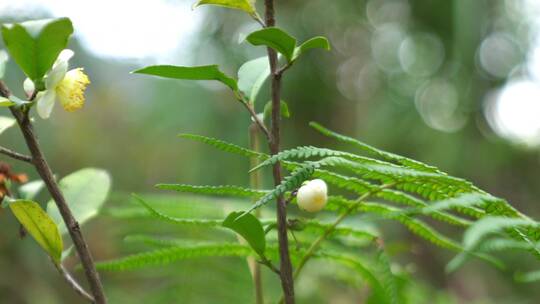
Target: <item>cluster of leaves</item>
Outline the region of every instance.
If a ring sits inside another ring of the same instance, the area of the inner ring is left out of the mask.
[[[35,84],[36,92],[44,90],[48,72],[50,71],[62,50],[66,48],[69,38],[73,32],[72,22],[67,17],[58,19],[48,19],[1,25],[1,31],[5,46],[11,56],[25,74]],[[71,247],[66,249],[62,239],[68,232],[61,215],[53,200],[49,200],[46,205],[46,211],[34,200],[45,185],[43,181],[35,181],[22,185],[16,192],[4,197],[2,206],[10,209],[23,227],[50,256],[56,265],[60,265],[61,261],[71,252]],[[75,218],[81,225],[96,216],[108,196],[111,184],[110,176],[103,170],[91,168],[86,168],[70,174],[59,181],[59,186]],[[15,107],[27,112],[33,104],[31,96],[22,99],[13,95],[5,97],[0,97],[0,107]],[[0,116],[0,134],[16,124],[16,119],[9,117]],[[8,57],[6,52],[2,50],[0,54],[0,80],[3,78]]]
[[[58,266],[71,252],[72,247],[63,245],[63,238],[68,232],[57,207],[53,200],[49,200],[46,205],[46,212],[35,199],[44,187],[43,181],[33,181],[19,187],[17,194],[10,197],[5,196],[2,206],[10,209],[21,224],[25,229],[49,255]],[[75,172],[61,179],[59,185],[64,194],[69,206],[80,225],[95,217],[103,205],[108,195],[111,184],[110,176],[103,170],[91,168],[86,168]]]

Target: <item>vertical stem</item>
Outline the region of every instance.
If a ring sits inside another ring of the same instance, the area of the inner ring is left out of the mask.
[[[10,111],[16,119],[31,154],[31,162],[45,184],[50,194],[57,206],[70,235],[84,269],[86,277],[90,286],[90,289],[96,304],[105,304],[107,302],[99,276],[95,268],[91,254],[81,232],[79,224],[75,219],[56,181],[48,164],[45,159],[40,147],[31,122],[27,112],[15,107],[10,107]],[[1,80],[0,82],[0,96],[8,98],[11,94],[9,90]]]
[[[82,264],[96,304],[103,304],[107,302],[99,276],[95,268],[92,256],[81,232],[79,224],[75,219],[58,185],[48,164],[45,159],[38,142],[31,123],[27,113],[23,112],[17,108],[11,107],[10,109],[13,115],[16,119],[22,132],[32,157],[33,163],[38,173],[43,181],[56,204],[72,239]]]
[[[261,265],[255,261],[255,257],[248,257],[248,263],[252,272],[252,277],[255,289],[256,304],[264,304],[264,298],[262,281],[261,272]],[[258,131],[259,129],[257,123],[252,123],[249,128],[249,135],[250,149],[259,152],[260,150],[260,145],[258,135]],[[261,184],[259,171],[255,171],[250,176],[250,188],[255,189],[260,189]],[[259,164],[259,160],[255,157],[251,157],[250,161],[251,169]],[[255,215],[255,216],[260,217],[260,209],[257,209]]]
[[[292,304],[295,302],[294,295],[294,283],[292,273],[292,265],[289,253],[289,249],[287,229],[287,216],[286,203],[282,194],[277,199],[277,227],[279,247],[280,263],[280,276],[285,302],[287,304]],[[270,151],[272,155],[279,153],[280,149],[280,136],[281,102],[281,73],[278,73],[277,60],[277,52],[269,47],[267,50],[271,71],[272,120],[271,130]],[[275,26],[274,0],[265,0],[265,22],[267,27]],[[280,184],[282,179],[281,165],[278,161],[273,167],[273,173],[274,183],[276,186]]]

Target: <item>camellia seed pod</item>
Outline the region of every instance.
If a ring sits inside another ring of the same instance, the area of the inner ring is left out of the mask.
[[[310,212],[317,212],[323,209],[326,204],[327,200],[327,185],[323,180],[319,179],[309,181],[305,182],[298,190],[297,194],[297,198],[298,206],[303,210]]]

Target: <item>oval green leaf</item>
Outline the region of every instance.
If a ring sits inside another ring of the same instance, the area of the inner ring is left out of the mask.
[[[288,62],[292,61],[293,56],[296,46],[296,39],[287,33],[280,29],[275,27],[269,27],[264,29],[253,32],[247,36],[246,40],[253,45],[257,46],[264,45],[273,49],[285,56]]]
[[[249,103],[255,103],[257,96],[265,81],[269,78],[270,74],[270,68],[268,59],[267,55],[262,57],[248,61],[241,66],[238,72],[238,87],[249,99]]]
[[[58,19],[49,19],[10,24],[6,24],[2,26],[2,34],[6,47],[15,61],[29,78],[39,83],[46,73],[52,66],[59,54],[67,45],[68,40],[73,31],[73,27],[71,21],[67,18],[60,18]]]
[[[306,41],[296,48],[294,52],[293,59],[291,60],[295,60],[304,53],[309,50],[317,48],[323,49],[329,51],[330,49],[330,44],[327,38],[321,36],[317,36]]]
[[[111,179],[108,173],[104,170],[92,168],[85,168],[69,175],[60,180],[59,185],[66,199],[68,205],[72,211],[75,218],[81,225],[97,215],[102,206],[106,200],[111,186]],[[47,211],[58,225],[61,233],[65,234],[67,230],[60,214],[54,201],[49,201],[47,205]]]
[[[256,15],[255,5],[255,0],[200,0],[193,6],[196,7],[203,5],[213,5],[225,7],[229,8],[242,10],[246,12],[252,16]]]
[[[251,214],[244,214],[244,212],[232,212],[227,216],[222,225],[234,231],[244,238],[253,249],[257,253],[261,256],[265,256],[264,255],[266,244],[265,235],[264,230],[261,223],[256,217]]]
[[[21,224],[36,241],[51,257],[57,264],[60,264],[63,247],[63,242],[57,226],[52,219],[36,202],[29,200],[16,200],[9,203],[10,209]]]
[[[9,128],[15,125],[16,121],[15,119],[8,117],[0,116],[0,134],[2,133]],[[1,100],[0,100],[1,103],[3,101]]]
[[[192,67],[165,65],[156,65],[154,66],[149,66],[132,72],[134,73],[150,75],[176,79],[195,80],[216,80],[222,82],[234,91],[237,91],[238,87],[236,80],[226,75],[220,71],[217,65],[198,66]]]

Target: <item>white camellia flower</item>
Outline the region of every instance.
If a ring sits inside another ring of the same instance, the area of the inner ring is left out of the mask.
[[[309,181],[305,182],[298,190],[297,194],[297,198],[298,206],[303,210],[310,212],[317,212],[321,210],[325,207],[327,200],[327,185],[323,180],[319,179]]]
[[[78,68],[68,71],[68,61],[74,55],[73,51],[66,49],[61,52],[50,70],[45,77],[45,90],[38,93],[37,97],[37,111],[40,117],[44,119],[49,118],[53,108],[55,100],[58,99],[66,111],[72,112],[81,108],[84,104],[85,99],[84,94],[86,87],[90,82],[86,74],[85,75],[82,68]],[[24,80],[24,90],[28,95],[32,94],[35,89],[34,83],[29,79]]]

